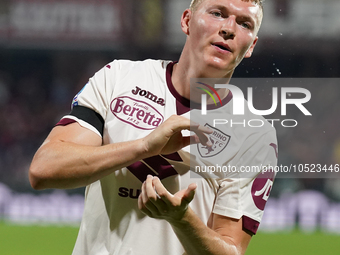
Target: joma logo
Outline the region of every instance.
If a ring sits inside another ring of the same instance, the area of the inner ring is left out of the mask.
[[[136,89],[131,91],[134,95],[140,94],[139,95],[144,97],[162,106],[166,105],[165,104],[165,100],[163,98],[159,98],[155,95],[153,94],[149,91],[143,90],[137,86],[136,85]]]

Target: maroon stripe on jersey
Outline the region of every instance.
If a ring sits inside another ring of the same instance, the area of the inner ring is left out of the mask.
[[[126,168],[142,182],[146,180],[147,176],[150,175],[155,176],[157,172],[157,175],[161,180],[168,177],[178,174],[171,164],[166,160],[158,155],[151,157],[143,160],[146,164],[140,161],[135,162]],[[153,171],[148,167],[150,166],[154,171]]]
[[[138,161],[128,166],[127,165],[127,169],[134,175],[142,182],[144,182],[145,181],[147,176],[150,175],[154,176],[155,174],[150,168],[143,163],[139,161]]]
[[[169,90],[176,99],[176,105],[177,115],[181,115],[191,110],[192,109],[201,109],[201,105],[200,103],[192,102],[188,99],[180,95],[175,88],[173,84],[171,79],[174,65],[177,63],[175,62],[171,62],[173,63],[169,63],[166,69],[166,77],[167,85]],[[222,100],[222,106],[225,105],[230,102],[233,96],[232,95],[231,91],[229,91],[228,95],[224,98]],[[207,106],[207,110],[217,109],[217,108],[221,107],[221,105],[210,104],[208,105]]]
[[[166,155],[162,155],[164,158],[169,159],[175,161],[181,162],[183,161],[180,156],[177,152],[174,153]]]
[[[65,126],[73,123],[76,122],[75,120],[67,118],[64,118],[60,120],[55,126]]]
[[[254,234],[256,234],[257,231],[259,226],[259,222],[252,219],[246,216],[242,216],[242,219],[243,229],[245,229],[253,233]]]
[[[158,155],[151,157],[143,160],[146,163],[157,172],[158,172],[158,176],[161,180],[168,177],[178,174],[171,164],[166,160],[160,156]]]

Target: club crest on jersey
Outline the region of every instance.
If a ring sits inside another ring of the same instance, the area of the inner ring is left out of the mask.
[[[114,99],[111,103],[110,108],[112,113],[120,120],[137,128],[145,130],[150,130],[154,129],[160,125],[164,121],[164,117],[153,107],[149,104],[142,101],[131,98],[127,96],[123,96]]]
[[[228,144],[230,140],[230,136],[228,135],[208,124],[204,124],[206,126],[213,130],[213,133],[209,135],[209,138],[212,144],[212,146],[211,147],[205,146],[201,144],[197,144],[198,151],[202,158],[212,157],[215,156],[225,149]]]

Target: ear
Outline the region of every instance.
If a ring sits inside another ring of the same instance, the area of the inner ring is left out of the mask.
[[[189,22],[191,18],[192,14],[191,10],[190,9],[186,9],[183,13],[181,19],[181,27],[183,32],[187,35],[189,35]]]
[[[251,57],[256,44],[258,40],[258,39],[257,35],[256,37],[252,44],[246,53],[244,58],[249,58]]]

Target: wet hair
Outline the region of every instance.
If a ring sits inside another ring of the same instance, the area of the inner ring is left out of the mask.
[[[192,0],[191,4],[190,5],[190,9],[194,11],[195,9],[196,11],[197,6],[203,2],[204,1],[206,0]],[[264,0],[240,0],[243,1],[248,2],[250,1],[260,6],[260,7],[263,12],[263,4]]]

